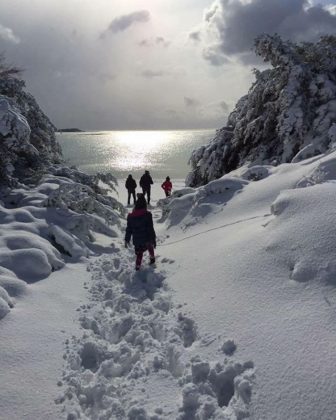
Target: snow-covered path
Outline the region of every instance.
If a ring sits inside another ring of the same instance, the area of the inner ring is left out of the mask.
[[[197,335],[197,327],[192,319],[184,314],[183,305],[175,306],[171,299],[171,293],[167,287],[165,267],[173,267],[174,260],[159,257],[160,269],[144,268],[139,272],[134,272],[134,254],[116,248],[116,255],[108,257],[104,256],[90,265],[93,276],[93,285],[91,290],[92,304],[82,308],[81,324],[86,331],[80,340],[74,340],[68,347],[68,369],[64,380],[70,385],[65,394],[65,404],[73,419],[84,415],[89,418],[142,419],[167,418],[194,419],[197,411],[202,412],[205,418],[213,418],[221,413],[229,418],[230,413],[245,412],[245,403],[249,402],[251,386],[249,380],[253,374],[253,364],[248,361],[243,364],[232,362],[224,358],[223,351],[212,361],[199,358],[199,348],[208,346],[208,336],[203,339]]]

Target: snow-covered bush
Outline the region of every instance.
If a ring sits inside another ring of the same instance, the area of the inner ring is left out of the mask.
[[[187,185],[198,186],[220,177],[244,164],[276,164],[304,159],[325,152],[335,140],[336,134],[336,36],[324,36],[317,42],[296,44],[289,41],[284,41],[277,35],[262,35],[255,42],[256,53],[273,67],[263,71],[255,70],[256,80],[247,94],[240,99],[228,119],[227,126],[218,130],[215,137],[209,144],[194,151],[190,159],[192,170],[187,179]]]

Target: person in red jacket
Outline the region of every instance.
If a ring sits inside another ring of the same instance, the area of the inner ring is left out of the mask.
[[[152,213],[147,210],[147,205],[145,197],[143,194],[138,194],[138,198],[136,202],[134,210],[128,214],[127,221],[127,225],[125,237],[125,247],[128,247],[131,237],[133,237],[133,244],[135,249],[136,259],[136,271],[140,269],[144,251],[148,251],[150,256],[150,263],[151,265],[155,263],[155,258],[154,249],[156,246],[156,235],[153,224]]]
[[[163,182],[161,186],[165,192],[166,197],[170,196],[171,194],[172,188],[172,184],[169,176],[167,176],[165,182]]]

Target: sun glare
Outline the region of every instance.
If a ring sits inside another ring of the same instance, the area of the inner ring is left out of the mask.
[[[114,141],[118,146],[118,153],[110,164],[115,167],[116,167],[120,170],[139,170],[151,168],[158,165],[157,159],[159,155],[161,155],[174,138],[172,137],[171,132],[153,131],[121,131],[114,134]]]
[[[145,154],[153,151],[162,147],[164,143],[169,140],[169,134],[161,131],[134,131],[132,132],[127,131],[123,132],[118,132],[116,136],[116,140],[122,145],[127,147],[131,150]]]

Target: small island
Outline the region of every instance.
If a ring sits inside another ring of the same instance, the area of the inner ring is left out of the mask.
[[[77,128],[65,128],[63,129],[58,129],[57,132],[62,132],[60,133],[65,132],[65,133],[68,132],[83,132],[85,131]]]

